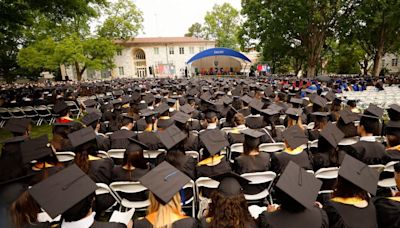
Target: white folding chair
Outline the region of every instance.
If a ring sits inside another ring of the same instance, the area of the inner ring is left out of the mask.
[[[10,119],[11,117],[12,119],[12,116],[8,109],[6,108],[0,108],[0,119],[1,117],[0,127],[3,127],[5,125],[6,121]]]
[[[257,205],[252,205],[248,207],[248,209],[251,215],[254,219],[258,219],[259,216],[262,212],[266,211],[267,207],[263,206],[264,207],[261,207]]]
[[[111,149],[107,151],[107,153],[110,158],[123,159],[125,151],[127,150],[125,149]]]
[[[396,182],[394,178],[387,178],[378,181],[378,185],[379,187],[395,189],[397,185],[396,186]],[[398,161],[393,161],[391,162],[390,162],[385,165],[384,172],[389,172],[394,173],[394,165],[398,163]]]
[[[106,194],[110,194],[116,201],[117,202],[109,208],[112,208],[116,203],[120,204],[121,204],[121,199],[117,196],[115,192],[113,192],[109,186],[107,184],[103,183],[97,183],[96,182],[97,188],[95,191],[96,196]]]
[[[286,128],[284,125],[276,125],[275,128],[277,130],[279,130],[283,132]]]
[[[164,149],[160,149],[156,150],[143,150],[143,154],[145,158],[154,159],[160,154],[162,153],[166,153],[166,150]]]
[[[260,152],[266,152],[270,153],[282,151],[285,149],[285,144],[283,143],[262,143],[264,144],[260,144],[259,147]]]
[[[61,161],[61,163],[73,161],[75,157],[75,153],[70,151],[64,151],[60,152],[55,152],[57,158],[60,163]]]
[[[338,144],[340,146],[345,146],[352,145],[358,142],[358,140],[359,142],[358,137],[353,137],[351,138],[345,138],[341,140]]]
[[[375,164],[373,165],[368,165],[370,168],[375,170],[379,173],[382,173],[380,172],[384,171],[385,167],[385,165],[381,164]]]
[[[39,105],[41,106],[36,106],[35,109],[38,114],[39,118],[38,123],[37,121],[37,126],[39,126],[44,122],[42,121],[48,122],[50,123],[52,115],[51,113],[45,105]],[[48,120],[50,121],[47,121]]]
[[[233,154],[237,154],[239,155],[243,153],[244,152],[243,143],[236,143],[231,145],[230,146],[230,152],[228,156],[229,156],[229,161],[233,163],[235,161],[231,158],[236,156],[231,155]]]
[[[189,182],[182,187],[182,190],[188,189],[188,188],[192,189],[192,197],[188,199],[186,199],[184,204],[181,205],[184,206],[191,204],[192,210],[192,217],[196,216],[195,215],[196,196],[196,189],[195,182],[193,180],[189,180],[191,181]]]
[[[273,203],[273,201],[269,191],[272,185],[273,181],[276,177],[277,176],[275,172],[270,171],[266,171],[264,172],[245,173],[241,175],[241,176],[250,181],[250,185],[266,184],[269,183],[268,187],[259,193],[253,195],[247,194],[245,194],[245,196],[246,200],[253,201],[261,200],[267,198],[269,195],[270,201],[270,203]]]
[[[9,111],[11,114],[13,118],[22,119],[20,118],[25,118],[26,116],[22,109],[18,107],[13,107],[15,108],[10,108]]]
[[[199,189],[203,187],[206,188],[210,189],[214,189],[218,188],[219,182],[208,177],[199,177],[195,182],[197,195],[199,200],[202,200],[209,199],[201,195],[201,191]]]
[[[97,156],[103,158],[110,158],[106,151],[99,150],[97,153]]]
[[[333,180],[337,178],[338,177],[339,167],[329,167],[327,168],[322,168],[316,171],[315,174],[314,174],[317,179],[328,180]],[[319,194],[326,194],[331,193],[334,191],[330,189],[327,190],[325,190],[319,191]]]
[[[231,132],[232,130],[232,128],[230,127],[224,127],[220,130],[226,133],[227,134]]]
[[[197,162],[199,162],[200,157],[199,152],[195,151],[185,151],[185,154],[190,156],[196,159]]]
[[[308,144],[307,142],[308,148],[317,148],[318,146],[318,139],[312,141],[309,141]]]
[[[133,194],[145,191],[148,189],[145,187],[139,182],[122,181],[120,182],[114,182],[110,184],[110,189],[115,192],[116,196],[120,199],[121,199],[120,204],[122,207],[129,208],[135,208],[136,210],[140,209],[144,209],[150,205],[150,203],[148,199],[141,201],[131,201],[127,199],[121,197],[118,193],[119,192]]]
[[[70,109],[70,111],[74,116],[75,114],[76,118],[79,118],[82,114],[80,109],[74,101],[65,101],[67,105]]]
[[[315,125],[315,122],[311,122],[307,124],[307,128],[305,128],[311,130],[314,129]]]

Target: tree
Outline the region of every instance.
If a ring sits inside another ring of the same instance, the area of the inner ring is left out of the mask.
[[[225,3],[221,5],[215,4],[212,10],[207,12],[205,18],[204,17],[205,22],[202,26],[199,22],[194,24],[188,29],[188,33],[184,36],[189,36],[208,39],[212,39],[216,41],[216,46],[230,48],[235,49],[239,49],[238,42],[238,37],[241,20],[240,22],[239,12],[229,3]]]
[[[317,67],[321,59],[321,55],[326,39],[334,35],[337,28],[337,24],[338,18],[350,15],[359,0],[338,0],[334,1],[328,0],[321,0],[317,1],[311,0],[295,0],[291,1],[279,0],[242,0],[242,13],[246,19],[243,26],[245,34],[252,39],[258,41],[258,46],[264,47],[268,46],[264,42],[269,43],[274,37],[278,37],[282,44],[277,44],[278,46],[287,46],[288,43],[292,47],[294,43],[298,43],[299,49],[303,50],[306,58],[307,70],[307,77],[314,77],[317,73]],[[287,51],[284,48],[283,52]]]
[[[199,23],[195,22],[197,23],[192,24],[190,28],[189,26],[188,32],[185,35],[185,37],[189,37],[202,38],[206,38],[206,35],[203,26]]]
[[[107,17],[102,25],[97,28],[98,29],[97,34],[103,37],[118,39],[125,39],[132,38],[138,35],[139,32],[142,28],[142,24],[143,20],[142,13],[136,6],[132,1],[119,0],[115,3],[111,4],[111,6],[105,9],[105,14]]]
[[[117,47],[112,41],[102,37],[96,38],[81,39],[78,34],[73,34],[65,38],[60,41],[56,41],[50,38],[37,42],[30,46],[21,50],[18,56],[18,62],[21,66],[32,69],[40,69],[53,71],[57,69],[61,64],[74,66],[77,73],[77,78],[79,82],[82,78],[82,76],[86,69],[102,70],[109,69],[114,67],[113,60]]]
[[[350,17],[345,17],[340,21],[342,30],[342,37],[355,43],[363,49],[366,55],[365,62],[371,57],[374,61],[372,75],[375,76],[379,76],[382,59],[385,53],[391,52],[395,52],[398,50],[400,30],[400,1],[394,0],[363,0],[357,8],[354,14]]]

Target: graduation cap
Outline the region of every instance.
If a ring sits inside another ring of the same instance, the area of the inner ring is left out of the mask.
[[[338,144],[345,136],[345,134],[334,124],[330,122],[329,122],[320,133],[320,136],[324,138],[327,142],[332,145],[332,147],[336,148]]]
[[[127,113],[125,113],[121,114],[121,115],[123,119],[128,119],[132,121],[133,122],[135,118],[135,117],[132,116]]]
[[[329,101],[334,101],[334,100],[336,97],[335,93],[332,91],[328,91],[325,95],[324,97]]]
[[[127,139],[131,142],[130,143],[127,148],[127,152],[136,151],[141,151],[145,149],[148,149],[148,145],[147,145],[144,143],[132,137]]]
[[[285,113],[285,114],[290,116],[290,118],[297,120],[302,114],[302,109],[290,108],[288,108]]]
[[[264,104],[261,100],[257,99],[252,99],[252,100],[249,105],[252,108],[256,110],[261,110],[263,108]]]
[[[209,92],[207,92],[203,93],[200,97],[200,99],[205,101],[210,100],[212,96]]]
[[[314,112],[310,114],[316,117],[316,119],[320,120],[322,119],[326,119],[330,113],[328,112]]]
[[[297,98],[293,97],[290,99],[290,103],[302,105],[304,104],[304,100],[302,99]]]
[[[327,100],[324,98],[318,95],[314,95],[316,96],[312,96],[310,99],[312,103],[319,106],[323,108],[326,107],[327,103]]]
[[[221,151],[224,147],[229,146],[229,143],[225,137],[224,133],[217,129],[212,129],[214,130],[207,130],[200,133],[199,137],[201,141],[207,150],[211,155],[214,155]]]
[[[364,115],[365,114],[369,115],[370,114],[375,116],[379,118],[381,118],[383,116],[384,110],[376,105],[374,104],[370,104],[368,108],[364,111]]]
[[[155,110],[155,111],[161,115],[162,114],[168,111],[170,107],[165,103],[163,103],[158,106]]]
[[[187,123],[187,122],[191,117],[191,116],[187,114],[180,111],[177,112],[170,118],[175,121],[183,124]]]
[[[93,123],[98,121],[101,117],[101,115],[99,115],[99,114],[95,112],[92,112],[82,118],[82,123],[86,125],[87,126],[91,125]]]
[[[379,174],[376,170],[372,169],[366,164],[360,161],[349,155],[345,155],[345,156],[340,167],[338,175],[357,186],[375,196],[377,188],[377,184],[379,180]]]
[[[279,111],[268,108],[266,109],[264,109],[260,110],[261,114],[264,114],[268,116],[273,116],[281,113]]]
[[[115,106],[123,104],[122,103],[122,101],[118,99],[115,99],[111,101],[111,105],[112,104]]]
[[[274,94],[273,88],[270,86],[266,87],[266,89],[264,90],[264,94],[269,97],[270,96]]]
[[[13,133],[17,133],[21,134],[26,132],[32,120],[24,118],[19,119],[14,118],[10,119],[9,119],[4,127],[4,129],[5,129]]]
[[[66,168],[65,168],[37,184],[28,190],[29,193],[44,210],[48,213],[51,218],[54,218],[63,213],[93,193],[97,188],[96,183],[77,166],[74,164]]]
[[[228,105],[232,103],[233,101],[233,99],[227,96],[225,96],[221,98],[221,101],[225,104],[223,105]]]
[[[170,149],[186,138],[186,134],[179,129],[179,128],[174,125],[171,125],[163,131],[161,131],[157,132],[157,135],[160,140],[167,149],[168,150]]]
[[[147,109],[143,109],[139,111],[141,116],[143,117],[147,117],[156,115],[158,113],[153,110],[149,109],[145,108]]]
[[[174,121],[170,118],[168,119],[158,119],[157,124],[157,128],[165,129],[173,125],[174,125]]]
[[[122,96],[123,95],[123,91],[121,90],[117,90],[119,91],[113,91],[113,95],[116,96]]]
[[[16,143],[24,142],[23,141],[27,139],[27,136],[19,136],[15,137],[9,138],[0,142],[3,144]]]
[[[340,119],[342,119],[345,124],[348,124],[352,122],[360,119],[360,118],[357,114],[352,112],[349,110],[341,110],[340,112],[339,110]]]
[[[196,110],[191,106],[192,105],[186,104],[182,106],[180,106],[179,110],[184,113],[189,114],[190,114]]]
[[[232,172],[227,172],[229,173],[218,174],[220,175],[211,176],[211,178],[215,180],[220,182],[218,186],[218,191],[223,194],[223,195],[228,197],[232,196],[236,196],[243,193],[243,186],[244,186],[250,183],[251,182],[247,179],[237,174]]]
[[[65,110],[68,109],[68,105],[65,103],[67,102],[61,101],[59,102],[58,102],[54,105],[53,110],[55,113],[59,114]]]
[[[32,161],[38,159],[43,158],[52,154],[53,152],[52,148],[49,142],[48,143],[48,139],[47,135],[43,135],[39,137],[34,139],[30,139],[21,143],[21,149],[22,159],[24,164],[27,164]]]
[[[261,132],[256,130],[250,129],[244,129],[246,130],[241,130],[240,133],[244,134],[246,138],[250,138],[257,139],[266,134],[265,132]]]
[[[165,101],[169,104],[175,104],[177,100],[175,99],[169,98]]]
[[[393,104],[389,105],[389,110],[392,110],[398,114],[400,114],[400,105],[396,104]]]
[[[276,104],[272,104],[268,106],[268,109],[275,110],[279,112],[284,109],[283,108],[283,107]]]
[[[276,187],[285,193],[294,200],[306,208],[312,208],[317,197],[320,189],[322,185],[322,181],[315,178],[314,175],[309,173],[304,169],[299,166],[293,161],[289,161],[285,169],[277,182]]]
[[[181,190],[183,186],[191,180],[187,175],[180,171],[170,164],[168,162],[164,161],[149,172],[145,175],[139,179],[140,183],[147,188],[156,196],[157,200],[164,205],[171,201],[172,198]]]
[[[241,97],[240,100],[247,104],[250,104],[253,100],[253,98],[249,97],[251,96],[245,95]]]
[[[400,121],[388,121],[388,122],[385,126],[386,135],[391,135],[400,136]]]
[[[92,99],[87,99],[89,100],[86,100],[82,103],[87,107],[92,107],[97,105],[97,102],[96,101]]]
[[[308,142],[308,138],[307,137],[299,126],[295,125],[287,129],[282,133],[283,137],[287,142],[289,144],[290,148],[295,149],[301,145],[305,144]]]
[[[150,104],[154,102],[155,100],[155,98],[153,94],[149,93],[150,94],[146,94],[146,96],[142,99],[148,104]]]
[[[96,138],[96,135],[92,127],[87,127],[76,131],[69,134],[68,133],[68,137],[71,142],[72,146],[75,148]]]

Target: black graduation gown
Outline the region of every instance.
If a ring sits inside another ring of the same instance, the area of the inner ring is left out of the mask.
[[[24,170],[22,162],[22,157],[20,148],[20,144],[25,140],[29,138],[19,137],[14,137],[16,138],[12,138],[5,141],[0,156],[1,154],[0,161],[0,182],[8,180],[16,177],[21,176],[24,174]]]
[[[143,118],[139,119],[137,122],[136,120],[135,127],[133,129],[134,131],[138,130],[136,131],[143,131],[147,128],[147,124],[145,119]]]
[[[134,137],[136,135],[133,131],[125,130],[127,129],[123,129],[121,130],[115,131],[111,136],[110,134],[111,149],[126,149],[130,142],[128,138]]]
[[[155,132],[144,131],[144,132],[138,134],[138,140],[148,146],[149,150],[157,150],[164,147],[163,145],[157,136]]]
[[[390,150],[386,150],[384,157],[384,161],[383,163],[385,164],[391,161],[400,161],[400,151],[398,150],[392,149]]]
[[[176,221],[172,224],[172,228],[194,228],[198,227],[198,223],[197,222],[194,218],[189,217],[187,218],[181,219],[177,221]],[[136,228],[153,228],[152,224],[145,218],[141,219],[138,219],[134,221],[133,227]]]
[[[318,130],[309,130],[307,131],[308,133],[308,139],[309,141],[313,141],[318,139],[320,135],[320,131]]]
[[[376,210],[374,205],[370,201],[367,207],[363,208],[358,208],[354,206],[331,201],[328,201],[324,208],[327,214],[329,219],[329,223],[331,228],[376,228],[378,227],[376,215]]]
[[[245,109],[240,109],[238,112],[242,114],[243,114],[244,117],[251,115],[251,113],[250,108],[243,108]]]
[[[107,151],[110,149],[110,139],[107,137],[105,137],[101,135],[97,135],[96,138],[98,149],[98,150]]]
[[[189,135],[184,142],[183,147],[185,151],[199,151],[200,148],[199,139],[197,135],[193,133],[189,133]]]
[[[379,198],[374,199],[374,204],[376,208],[378,226],[384,228],[396,228],[400,227],[400,202],[392,199],[383,197],[379,197]],[[395,197],[398,198],[399,200],[399,197]]]
[[[374,142],[360,141],[355,144],[345,147],[344,149],[346,153],[369,165],[376,164],[382,164],[385,153],[385,149],[383,145],[378,142]]]
[[[225,158],[222,158],[220,163],[216,164],[218,165],[211,166],[205,165],[197,166],[196,170],[197,172],[197,178],[202,177],[209,177],[214,176],[220,174],[226,173],[232,171],[231,167],[228,161],[227,162]],[[209,197],[212,191],[212,190],[204,188],[205,189],[200,189],[201,194],[206,197]]]
[[[270,213],[264,211],[259,217],[259,228],[279,228],[283,227],[288,228],[329,228],[329,223],[327,215],[324,210],[317,207],[313,207],[296,213],[283,210],[278,210],[274,212]]]
[[[122,166],[118,165],[120,166],[115,166],[112,171],[112,182],[121,181],[138,181],[139,179],[150,171],[150,168],[146,169],[135,168],[135,169],[131,171],[123,169]],[[148,191],[144,191],[142,192],[131,194],[117,192],[123,198],[125,198],[129,200],[134,201],[146,200],[148,197]]]
[[[189,176],[191,179],[195,180],[196,176],[196,163],[197,163],[196,159],[189,155],[184,155],[182,151],[177,151],[175,152],[167,152],[170,153],[182,153],[182,154],[182,155],[177,156],[175,161],[169,163],[173,165],[177,168],[177,169]],[[159,164],[166,160],[166,153],[162,153],[157,156],[156,160],[156,164]]]
[[[260,129],[265,127],[266,126],[264,121],[264,117],[260,116],[248,116],[246,119],[246,126],[250,128],[251,129]]]
[[[269,171],[271,164],[270,155],[267,153],[262,152],[257,155],[253,156],[246,155],[242,155],[236,158],[235,160],[234,167],[234,171],[239,174],[257,172]],[[266,182],[265,184],[251,185],[244,185],[243,187],[245,195],[246,194],[255,194],[259,193],[264,190],[267,186],[268,185]]]
[[[280,152],[272,153],[271,160],[271,170],[277,173],[278,174],[282,172],[285,168],[289,161],[293,161],[301,167],[307,170],[312,170],[313,168],[312,159],[310,159],[309,154],[308,156],[307,150],[303,150],[301,153],[297,154],[290,154],[286,152]]]
[[[114,164],[112,159],[107,158],[105,159],[94,160],[90,161],[90,167],[88,175],[89,175],[94,182],[99,183],[103,183],[107,184],[107,185],[111,183],[112,171]],[[96,200],[95,209],[96,212],[100,212],[105,210],[115,203],[115,199],[109,194],[101,194],[103,195],[96,196]]]
[[[36,222],[32,224],[26,224],[18,228],[50,228],[52,227],[50,223],[47,222],[45,223]]]
[[[121,223],[109,222],[100,222],[96,221],[89,227],[92,228],[126,228],[126,225]]]

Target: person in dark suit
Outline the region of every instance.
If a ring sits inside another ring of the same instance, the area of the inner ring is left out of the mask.
[[[116,131],[111,135],[110,136],[111,148],[114,149],[124,149],[129,143],[129,138],[132,138],[135,134],[132,130],[134,126],[133,119],[132,117],[127,115],[123,115],[122,122],[122,126],[120,130]]]

